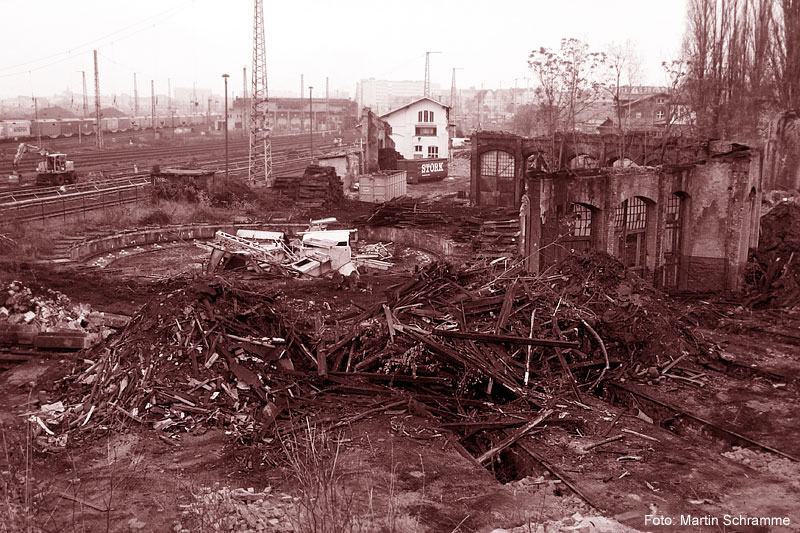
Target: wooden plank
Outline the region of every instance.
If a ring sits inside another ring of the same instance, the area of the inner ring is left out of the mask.
[[[577,342],[550,339],[545,339],[529,338],[510,335],[499,335],[484,333],[479,333],[456,331],[439,330],[433,329],[432,334],[439,336],[471,340],[494,343],[504,343],[552,347],[567,348],[578,348],[581,344]]]

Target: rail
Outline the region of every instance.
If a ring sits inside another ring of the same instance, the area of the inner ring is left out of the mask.
[[[151,183],[149,175],[136,175],[95,182],[88,182],[62,187],[39,188],[28,191],[17,191],[3,194],[0,198],[0,225],[24,222],[43,221],[50,219],[62,219],[66,221],[68,217],[93,211],[132,204],[150,199],[149,187]],[[284,176],[302,171],[312,160],[309,156],[286,160],[273,165],[273,171],[276,176]],[[246,178],[249,162],[245,159],[229,162],[229,173],[232,178],[241,181]],[[210,167],[218,171],[224,169],[224,161],[216,161]]]

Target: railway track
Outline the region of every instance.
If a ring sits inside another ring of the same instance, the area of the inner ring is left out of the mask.
[[[128,205],[149,199],[150,195],[149,189],[151,182],[148,176],[131,176],[103,182],[104,186],[98,185],[70,191],[48,188],[48,194],[41,193],[38,189],[31,192],[32,196],[4,202],[0,201],[0,221],[7,223],[41,221],[49,219],[63,219],[93,211]],[[278,176],[294,174],[301,171],[311,162],[311,158],[305,157],[274,164],[274,174]],[[246,180],[248,169],[248,159],[234,160],[229,168],[231,179]],[[7,193],[6,198],[10,195],[14,193]],[[224,161],[220,164],[224,167]]]
[[[146,166],[147,162],[167,164],[186,163],[210,153],[222,153],[225,149],[224,141],[214,140],[212,141],[194,142],[183,145],[175,144],[168,146],[139,149],[135,148],[122,148],[104,151],[69,154],[70,159],[74,161],[79,174],[85,174],[95,167],[106,166],[118,166],[123,163],[132,168],[134,161]],[[310,141],[308,135],[275,136],[272,140],[273,160],[276,164],[289,157],[295,157],[308,154]],[[231,156],[239,156],[249,153],[249,142],[243,139],[229,140],[228,147]],[[315,153],[335,148],[330,135],[314,134]],[[0,163],[0,176],[6,176],[12,173],[11,156]],[[32,166],[26,173],[32,173]]]

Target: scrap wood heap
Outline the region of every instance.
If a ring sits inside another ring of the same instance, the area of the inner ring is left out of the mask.
[[[211,282],[199,282],[174,291],[166,291],[143,307],[122,332],[105,346],[87,352],[73,374],[64,379],[63,410],[54,421],[63,430],[84,427],[108,426],[121,421],[149,424],[158,429],[191,429],[211,425],[231,427],[240,438],[252,437],[257,423],[274,417],[282,409],[270,400],[294,385],[292,371],[309,367],[303,359],[312,355],[302,334],[287,330],[274,301],[278,293],[266,294],[251,291],[246,285],[218,278]]]
[[[332,371],[349,370],[436,376],[441,382],[448,381],[462,393],[477,394],[498,384],[514,397],[525,396],[529,387],[551,391],[565,385],[576,393],[580,384],[596,385],[613,366],[640,372],[666,365],[700,347],[690,332],[650,284],[628,271],[615,259],[603,253],[570,256],[555,269],[540,276],[524,276],[520,263],[504,270],[499,264],[463,269],[433,264],[411,280],[391,290],[385,303],[364,312],[356,321],[364,329],[354,328],[351,335],[325,350]],[[375,341],[374,322],[383,324],[382,337]],[[369,332],[368,340],[362,339],[362,332]]]
[[[354,222],[375,226],[389,226],[401,228],[425,226],[441,226],[452,222],[442,211],[437,209],[432,202],[416,199],[406,196],[401,196],[375,206],[368,215],[357,218]]]
[[[296,206],[302,209],[311,209],[328,208],[340,205],[344,199],[344,191],[342,182],[337,175],[334,167],[326,166],[311,165],[306,168],[302,177],[292,176],[280,176],[276,178],[273,189],[292,200]]]
[[[670,366],[693,349],[694,339],[655,289],[605,254],[568,257],[559,267],[538,276],[526,275],[519,264],[503,268],[500,263],[458,267],[435,263],[387,290],[384,301],[329,318],[296,307],[279,291],[268,294],[226,277],[199,283],[154,298],[108,346],[87,352],[75,372],[63,381],[65,391],[60,412],[44,420],[64,433],[74,429],[139,423],[174,432],[222,425],[240,440],[259,440],[270,432],[286,432],[295,427],[297,410],[325,403],[322,392],[334,390],[375,396],[401,385],[406,394],[388,393],[395,401],[386,405],[410,404],[408,393],[440,414],[456,413],[466,405],[483,405],[488,396],[495,404],[518,400],[544,406],[563,393],[576,396],[625,370],[644,371]]]
[[[800,225],[800,205],[792,202],[781,202],[761,218],[761,230],[758,248],[751,259],[746,277],[752,294],[745,305],[751,307],[770,305],[781,307],[795,307],[800,305]]]

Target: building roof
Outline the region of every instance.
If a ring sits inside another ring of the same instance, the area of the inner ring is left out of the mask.
[[[444,108],[449,109],[449,106],[442,103],[429,97],[423,97],[409,103],[388,112],[380,116],[381,119],[389,115],[413,105],[424,100],[428,100]]]

